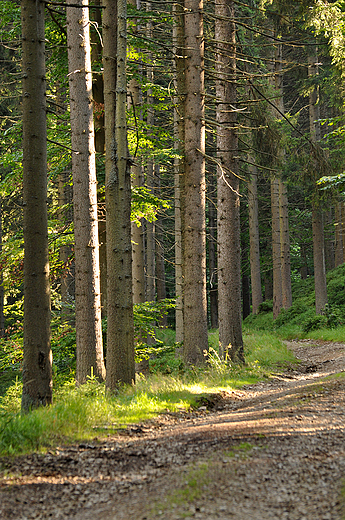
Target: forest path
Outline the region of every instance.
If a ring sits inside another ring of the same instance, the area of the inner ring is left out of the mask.
[[[156,421],[127,429],[123,436],[109,437],[106,441],[63,448],[46,454],[20,457],[13,461],[0,481],[0,520],[63,519],[88,520],[152,520],[156,519],[175,520],[190,518],[205,520],[223,519],[252,520],[286,519],[291,520],[339,520],[345,518],[341,497],[345,483],[345,344],[305,340],[287,343],[301,361],[300,366],[261,383],[210,400],[196,412],[162,416]]]

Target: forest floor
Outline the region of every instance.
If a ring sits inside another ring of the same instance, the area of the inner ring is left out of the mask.
[[[187,518],[206,520],[222,519],[253,520],[286,519],[291,520],[339,520],[345,517],[345,344],[304,340],[287,344],[302,362],[264,382],[218,396],[209,396],[196,411],[164,415],[151,422],[130,427],[119,435],[85,444],[63,447],[46,453],[1,460],[0,489],[0,520],[49,519],[101,520],[153,519],[176,520]]]

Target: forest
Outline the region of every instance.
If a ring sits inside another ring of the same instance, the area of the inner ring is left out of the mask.
[[[96,428],[113,431],[123,424],[141,421],[165,410],[176,411],[197,405],[202,393],[254,383],[297,361],[280,339],[316,337],[341,342],[345,333],[344,77],[344,31],[345,9],[343,1],[227,0],[142,1],[138,0],[2,0],[0,4],[0,191],[0,248],[1,270],[0,301],[0,453],[21,453],[67,439],[85,439]]]

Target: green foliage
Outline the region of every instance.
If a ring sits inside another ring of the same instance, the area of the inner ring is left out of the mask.
[[[329,41],[330,47],[330,53],[333,59],[334,63],[341,63],[344,57],[345,39],[345,33],[344,29],[345,21],[344,10],[345,8],[343,0],[339,0],[331,3],[321,0],[317,0],[315,6],[309,12],[309,18],[308,22],[315,30],[317,34],[324,34]]]
[[[326,316],[320,315],[316,315],[311,316],[305,320],[303,324],[302,329],[304,333],[308,333],[315,330],[323,328],[327,326],[327,320]]]
[[[265,300],[267,301],[263,301],[259,306],[258,312],[261,313],[265,313],[273,311],[273,301],[271,300]]]
[[[336,328],[342,326],[345,322],[345,264],[343,264],[327,273],[327,285],[328,299],[329,303],[326,305],[322,315],[316,315],[315,310],[315,304],[314,281],[312,276],[305,280],[297,279],[292,283],[293,302],[292,306],[287,310],[282,309],[275,321],[271,312],[261,312],[257,315],[251,315],[246,318],[244,322],[244,329],[249,332],[252,331],[268,331],[275,332],[281,337],[288,339],[309,336],[313,332],[320,330],[320,334],[324,334],[325,329],[334,329],[333,337],[337,337]],[[267,307],[265,301],[262,308],[269,310],[271,305],[271,301],[269,301]],[[332,337],[331,332],[329,337]]]
[[[150,222],[153,222],[156,218],[157,211],[161,209],[166,209],[170,207],[170,203],[153,195],[149,189],[142,186],[132,186],[132,193],[131,219],[134,223],[135,221],[139,228],[141,225],[141,219],[144,218]]]
[[[343,313],[339,308],[333,308],[327,304],[324,310],[322,315],[316,315],[315,312],[311,313],[304,319],[302,327],[303,332],[306,333],[320,329],[329,328],[335,328],[342,324],[344,320]]]
[[[179,343],[174,345],[170,346],[169,345],[161,348],[156,348],[151,351],[150,368],[150,372],[154,374],[167,374],[177,376],[185,373],[189,370],[185,365],[180,357],[178,356],[176,350],[180,347]]]

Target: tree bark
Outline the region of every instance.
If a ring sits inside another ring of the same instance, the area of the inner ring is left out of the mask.
[[[158,213],[156,223],[155,245],[156,245],[155,255],[156,259],[156,279],[157,301],[161,301],[167,298],[167,294],[166,290],[165,269],[164,235],[163,230],[164,229],[163,220],[162,216]],[[155,186],[160,193],[160,170],[159,165],[155,164]],[[167,324],[167,315],[163,315],[160,320],[160,325],[166,328]]]
[[[272,250],[273,272],[273,318],[276,319],[280,312],[282,307],[282,276],[281,267],[280,226],[279,203],[279,180],[273,176],[271,179],[271,202],[272,224]]]
[[[318,208],[313,208],[312,213],[312,225],[313,237],[314,261],[315,295],[315,309],[317,314],[322,314],[323,311],[328,301],[327,295],[326,276],[324,246],[324,235],[323,216],[321,210]]]
[[[208,192],[208,244],[209,266],[209,281],[210,317],[210,321],[211,329],[217,329],[219,324],[218,323],[218,286],[217,263],[216,252],[217,246],[216,227],[217,229],[216,189],[214,175],[212,170],[209,175],[208,182],[209,189]]]
[[[22,410],[26,412],[41,405],[49,405],[52,401],[52,361],[50,331],[50,297],[47,216],[47,165],[46,142],[46,93],[44,3],[38,0],[22,0],[21,5],[22,33],[23,93],[22,103],[23,109],[23,196],[24,218],[24,342]]]
[[[250,179],[248,185],[248,197],[249,219],[250,260],[251,279],[252,299],[252,313],[257,315],[259,306],[262,302],[262,289],[261,280],[260,257],[260,241],[259,230],[258,207],[257,182],[257,170],[255,166],[250,166]],[[250,156],[249,161],[250,164],[254,162]]]
[[[341,210],[342,203],[338,202],[335,206],[335,265],[336,267],[344,263],[343,244],[343,240],[342,217],[342,208]]]
[[[185,47],[186,51],[185,68],[186,95],[184,101],[185,133],[185,146],[184,150],[185,166],[183,174],[183,184],[182,221],[183,237],[184,315],[184,340],[183,355],[186,362],[193,364],[202,364],[205,360],[203,353],[208,349],[207,319],[206,278],[206,233],[205,210],[205,133],[204,110],[204,49],[203,26],[203,0],[185,0],[184,4],[185,34]]]
[[[334,231],[334,224],[333,213],[332,208],[325,213],[325,259],[326,271],[331,270],[335,267],[335,254]]]
[[[314,273],[315,295],[315,308],[317,315],[322,313],[328,300],[327,295],[325,260],[324,231],[323,215],[317,200],[312,201],[312,221],[313,243]],[[319,96],[318,87],[314,87],[309,96],[309,112],[310,134],[311,139],[315,144],[320,140],[321,136],[319,107],[318,100]],[[316,47],[308,57],[308,74],[309,78],[313,78],[318,75],[317,54]],[[317,173],[317,166],[315,163],[315,170]]]
[[[235,13],[234,2],[230,0],[218,0],[215,6],[216,21],[215,26],[215,38],[217,42],[216,87],[217,105],[216,109],[217,127],[217,157],[218,161],[217,172],[217,216],[218,270],[218,300],[219,340],[223,355],[229,354],[233,361],[244,362],[243,351],[241,293],[241,259],[240,236],[240,206],[238,164],[238,141],[236,127],[237,118],[236,113],[236,29],[234,21]]]
[[[281,268],[282,290],[282,305],[284,309],[289,309],[292,304],[291,273],[290,248],[289,223],[288,214],[288,200],[286,184],[280,178],[279,182],[280,220],[280,235],[281,257]]]
[[[132,222],[131,228],[132,240],[132,270],[133,292],[133,304],[143,303],[145,300],[145,287],[144,264],[144,252],[143,229],[142,225],[138,226],[136,222]],[[129,83],[129,107],[133,112],[137,121],[141,118],[141,96],[140,87],[137,79],[134,75]],[[134,163],[131,167],[131,174],[132,186],[140,188],[143,184],[143,174],[141,162],[139,157],[134,157]],[[128,0],[129,4],[138,9],[140,8],[140,2],[136,0]],[[134,35],[138,29],[136,24],[133,29]],[[137,60],[136,64],[140,71],[140,64]]]
[[[103,0],[104,9],[103,20],[103,35],[104,49],[103,53],[105,109],[106,175],[107,245],[107,297],[108,301],[107,324],[107,373],[106,386],[109,391],[115,392],[121,383],[131,384],[135,381],[132,273],[131,223],[130,221],[131,203],[130,164],[127,143],[126,104],[127,90],[126,86],[127,12],[125,0]]]
[[[185,80],[184,45],[184,27],[183,4],[180,0],[173,4],[174,25],[173,26],[173,36],[175,63],[175,78],[174,121],[174,148],[180,155],[174,159],[174,182],[175,238],[175,289],[176,297],[175,320],[176,342],[183,342],[184,321],[183,316],[183,267],[182,238],[181,192],[184,170],[183,143],[184,143],[184,116]]]
[[[85,383],[92,373],[100,380],[105,379],[105,370],[103,356],[99,264],[98,220],[97,209],[97,188],[94,137],[90,43],[88,8],[66,7],[67,25],[70,101],[72,144],[73,198],[74,214],[75,252],[75,293],[76,315],[76,346],[77,352],[76,381],[80,384]],[[88,5],[88,0],[68,1],[81,6]]]
[[[155,301],[156,292],[155,273],[155,222],[146,221],[146,301]],[[149,88],[147,92],[147,118],[148,132],[151,137],[151,132],[155,122],[155,115],[153,106],[154,102],[154,98],[152,92],[152,88]],[[146,177],[146,183],[151,192],[154,193],[154,161],[152,157],[149,157],[147,162]],[[154,79],[153,66],[150,64],[147,68],[147,81],[152,84]],[[152,38],[152,21],[148,21],[146,29],[146,34],[148,38]],[[146,9],[149,13],[152,7],[150,2],[146,2]],[[148,58],[151,64],[153,60],[153,55],[151,52]]]

